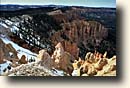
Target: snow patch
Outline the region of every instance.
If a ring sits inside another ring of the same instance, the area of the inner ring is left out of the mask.
[[[36,58],[37,54],[34,53],[29,50],[22,47],[21,47],[15,43],[10,40],[6,38],[1,38],[5,44],[6,44],[10,43],[16,50],[17,52],[18,50],[18,56],[20,59],[22,55],[25,55],[28,59],[33,58],[37,59]]]
[[[35,59],[35,61],[38,61],[37,57],[36,59],[37,54],[32,52],[29,50],[21,47],[15,43],[10,40],[6,38],[0,37],[3,41],[6,45],[7,44],[10,43],[16,50],[17,52],[18,50],[18,56],[20,59],[22,55],[25,55],[28,60],[32,58],[33,59]],[[9,63],[12,63],[8,61],[6,63],[0,64],[0,74],[3,74],[3,70],[9,66]],[[10,55],[13,53],[9,53]]]
[[[3,74],[5,69],[8,67],[11,62],[9,61],[4,62],[6,63],[0,64],[0,74]]]
[[[2,26],[6,28],[9,28],[7,25],[1,22],[0,21],[0,26]]]

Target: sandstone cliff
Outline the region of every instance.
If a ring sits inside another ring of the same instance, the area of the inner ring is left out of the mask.
[[[77,20],[74,20],[74,21],[66,23],[62,23],[62,26],[63,30],[61,30],[55,33],[51,38],[52,41],[54,45],[59,42],[63,41],[65,42],[64,46],[66,50],[67,51],[73,55],[73,56],[77,57],[76,50],[77,52],[79,47],[80,55],[80,56],[84,57],[85,55],[83,53],[87,53],[85,52],[83,52],[83,47],[85,51],[90,51],[94,52],[95,49],[96,51],[96,47],[100,46],[101,41],[108,37],[108,29],[103,26],[103,25],[98,22],[94,21]],[[83,54],[82,56],[81,54],[82,54]]]

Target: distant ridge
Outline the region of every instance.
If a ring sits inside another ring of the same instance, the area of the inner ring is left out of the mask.
[[[51,7],[55,7],[59,8],[66,7],[76,7],[89,8],[104,8],[115,9],[117,8],[103,7],[94,7],[80,6],[76,6],[62,5],[55,5],[51,4],[47,5],[27,5],[13,4],[0,4],[0,11],[13,11],[22,9],[33,8],[38,8]]]

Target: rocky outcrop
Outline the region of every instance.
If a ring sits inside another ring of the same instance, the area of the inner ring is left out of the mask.
[[[79,49],[77,44],[69,41],[62,41],[61,44],[62,42],[62,46],[63,46],[65,51],[71,54],[74,58],[72,61],[73,63],[75,59],[78,59],[79,55]]]
[[[3,41],[0,39],[0,64],[3,63],[4,63],[4,45],[5,45]]]
[[[61,42],[59,43],[61,43],[63,48],[64,48],[64,50],[68,52],[73,56],[75,56],[73,57],[77,59],[79,56],[79,50],[78,45],[74,42],[69,41],[69,39],[67,39],[67,37],[64,33],[63,31],[59,31],[57,32],[52,36],[51,37],[52,42],[56,47],[57,43]]]
[[[38,55],[40,65],[48,69],[52,69],[53,67],[60,70],[64,70],[67,73],[71,75],[73,69],[78,71],[79,75],[87,76],[100,75],[106,75],[104,72],[104,68],[106,73],[109,73],[114,74],[116,67],[115,63],[115,59],[110,60],[110,62],[107,57],[106,59],[106,54],[103,55],[97,52],[95,54],[94,51],[96,50],[102,53],[109,50],[109,54],[115,55],[116,50],[115,48],[116,44],[112,41],[115,41],[115,28],[115,18],[116,14],[114,9],[91,8],[77,7],[57,7],[57,5],[55,9],[55,7],[51,10],[41,10],[45,8],[41,8],[39,12],[43,12],[40,14],[33,14],[32,15],[33,11],[27,11],[30,9],[21,12],[17,12],[11,13],[6,16],[2,15],[2,20],[4,24],[8,24],[9,29],[4,27],[0,26],[0,34],[4,34],[6,35],[9,33],[11,28],[12,33],[14,31],[13,35],[10,35],[11,40],[16,43],[20,46],[24,48],[28,49],[33,52],[37,53],[39,52],[39,57]],[[5,44],[0,41],[0,63],[4,63],[6,59],[12,62],[11,67],[15,67],[22,64],[27,64],[26,57],[23,55],[20,60],[18,59],[17,52],[12,46],[11,44]],[[41,49],[45,49],[40,51],[39,51]],[[88,53],[86,55],[86,52],[90,52]],[[26,15],[23,13],[27,13]],[[72,64],[73,62],[73,66],[72,68]],[[36,11],[37,13],[37,10],[33,10]],[[18,64],[15,63],[18,62]]]
[[[7,36],[11,34],[11,30],[7,27],[2,25],[1,23],[0,25],[0,36],[3,35],[7,37]]]
[[[30,64],[24,64],[18,67],[17,67],[11,71],[10,71],[6,74],[3,75],[14,76],[55,76],[53,73],[48,70],[47,70],[41,66],[37,66],[39,65],[37,63],[34,63]]]
[[[74,69],[77,70],[77,75],[80,76],[116,76],[116,56],[111,57],[113,58],[108,58],[106,57],[106,53],[102,56],[104,57],[99,57],[96,55],[100,53],[96,52],[94,54],[89,52],[89,53],[86,54],[86,58],[87,56],[88,58],[84,60],[79,59],[79,60],[74,62],[73,65]],[[87,55],[91,54],[90,55],[90,56]]]
[[[0,53],[1,51],[0,58],[0,62],[3,63],[5,61],[3,60],[8,60],[14,63],[18,62],[19,60],[18,55],[17,57],[17,52],[13,47],[11,44],[5,44],[0,38]]]
[[[46,50],[42,49],[41,51],[40,49],[38,56],[37,56],[40,61],[39,62],[40,65],[43,66],[48,69],[52,69],[53,62],[51,61],[53,61],[50,56],[47,52]]]
[[[24,55],[22,55],[20,60],[17,62],[20,64],[27,64],[29,62],[26,60],[26,56]]]
[[[64,49],[61,43],[59,43],[55,46],[55,50],[52,56],[52,58],[54,61],[54,68],[65,71],[67,73],[71,75],[72,71],[73,71],[73,67],[71,61],[74,60],[72,55],[65,51],[64,50]]]
[[[65,43],[62,45],[66,48],[64,49],[73,55],[73,56],[77,58],[79,55],[77,53],[81,52],[80,53],[80,54],[87,53],[82,51],[92,51],[92,52],[97,49],[98,46],[100,46],[101,41],[105,39],[105,37],[106,39],[108,35],[108,31],[107,28],[106,28],[101,24],[95,21],[91,21],[79,20],[73,20],[72,22],[62,23],[62,26],[63,30],[61,30],[54,34],[51,38],[52,41],[54,45],[61,41]],[[86,55],[80,55],[80,56],[84,57]]]
[[[106,76],[104,75],[109,76],[116,76],[116,56],[113,56],[113,57],[109,59],[108,57],[107,59],[107,52],[103,53],[105,54],[103,55],[100,53],[95,51],[95,53],[88,52],[86,55],[84,60],[82,60],[79,56],[78,60],[73,57],[70,53],[64,50],[64,47],[63,47],[61,42],[60,42],[55,46],[55,50],[53,54],[52,55],[52,56],[49,55],[46,50],[43,50],[39,51],[39,53],[38,57],[40,60],[40,65],[45,67],[46,68],[52,69],[54,68],[59,70],[63,70],[65,72],[70,75],[72,75],[76,73],[75,77],[76,76]]]
[[[6,46],[4,45],[6,45],[2,40],[1,38],[0,40],[0,63],[3,63],[5,59],[9,59],[9,51],[7,54]]]
[[[95,51],[95,53],[88,52],[86,55],[84,60],[79,57],[78,60],[73,57],[69,52],[65,51],[63,46],[61,42],[60,42],[55,46],[55,50],[52,55],[49,55],[47,51],[48,50],[43,49],[39,51],[39,53],[37,57],[39,60],[36,61],[38,62],[31,63],[27,63],[25,55],[24,54],[18,62],[20,64],[15,64],[14,61],[11,65],[12,67],[16,67],[11,71],[8,71],[8,73],[2,75],[15,76],[59,76],[54,74],[53,75],[53,71],[59,70],[64,71],[64,74],[68,76],[116,76],[116,56],[114,56],[111,58],[107,58],[107,52],[104,53],[104,55],[100,54],[100,53]]]
[[[75,20],[72,22],[63,24],[63,26],[64,34],[73,42],[74,42],[79,45],[80,43],[84,43],[82,44],[87,48],[88,48],[87,45],[88,41],[89,43],[91,42],[96,45],[98,45],[102,39],[107,37],[107,29],[101,24],[95,21],[89,21],[79,20]]]
[[[17,61],[19,59],[17,55],[18,52],[17,52],[13,46],[9,43],[10,44],[6,44],[5,47],[6,50],[7,48],[7,52],[12,53],[11,58]]]
[[[62,45],[63,44],[59,42],[55,47],[55,51],[53,52],[52,56],[49,55],[45,49],[44,51],[44,49],[39,51],[38,57],[40,61],[39,62],[40,65],[48,69],[52,69],[55,68],[56,69],[65,71],[66,73],[71,75],[71,74],[73,70],[72,62],[74,61],[74,57],[69,53],[65,51]]]

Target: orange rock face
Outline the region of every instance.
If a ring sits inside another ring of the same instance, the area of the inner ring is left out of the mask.
[[[65,46],[63,46],[65,51],[69,52],[73,57],[74,55],[74,59],[73,62],[76,58],[77,60],[79,56],[79,48],[78,48],[76,43],[72,43],[67,41],[63,41],[63,45]]]
[[[58,32],[54,34],[51,39],[52,39],[53,44],[56,45],[57,45],[57,43],[61,42],[63,49],[68,52],[73,56],[74,56],[75,59],[78,59],[79,55],[79,49],[77,44],[73,42],[68,41],[61,38],[60,35],[63,33],[60,32]],[[53,40],[54,40],[54,41],[53,42]]]
[[[63,47],[61,43],[58,43],[55,48],[56,48],[52,56],[52,58],[54,61],[54,66],[53,64],[54,68],[65,71],[67,73],[71,75],[72,71],[73,71],[73,67],[71,61],[72,59],[73,61],[72,57],[73,59],[72,55],[67,52],[65,52]]]
[[[4,54],[5,48],[4,50],[5,46],[4,42],[0,39],[0,64],[4,63],[5,56],[4,58],[5,52]]]
[[[4,54],[2,50],[0,48],[0,64],[4,63],[4,59],[3,56]]]
[[[98,22],[94,21],[90,21],[80,20],[76,19],[78,20],[74,20],[70,22],[64,22],[62,25],[62,30],[58,31],[52,36],[51,37],[52,42],[55,46],[58,42],[61,42],[64,48],[64,50],[68,52],[76,58],[78,58],[79,54],[79,48],[77,47],[82,46],[80,47],[84,46],[84,49],[89,51],[90,47],[89,44],[90,46],[90,44],[96,48],[96,47],[100,46],[101,41],[105,38],[107,38],[108,34],[108,30],[103,25]]]
[[[17,62],[20,64],[27,64],[29,62],[26,60],[26,56],[24,55],[22,55],[21,59]]]
[[[79,60],[74,62],[73,65],[74,69],[78,70],[76,69],[80,70],[80,75],[85,74],[87,74],[87,76],[116,76],[116,56],[114,56],[111,58],[110,59],[106,57],[107,55],[106,51],[105,54],[103,56],[99,53],[97,52],[93,53],[89,52],[87,53],[85,59],[86,57],[85,61],[80,59]]]
[[[38,55],[38,59],[40,59],[40,62],[39,62],[41,66],[43,66],[48,69],[51,69],[53,64],[52,61],[53,61],[50,56],[47,52],[47,51],[43,49],[41,50],[40,50]]]
[[[10,44],[6,44],[6,48],[8,51],[9,52],[13,53],[12,59],[13,58],[15,60],[19,60],[18,55],[17,57],[17,52],[13,46],[9,43]]]

